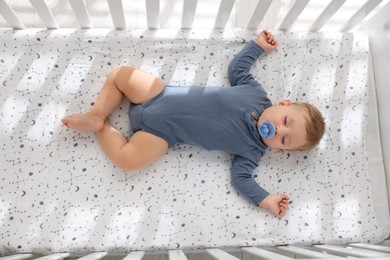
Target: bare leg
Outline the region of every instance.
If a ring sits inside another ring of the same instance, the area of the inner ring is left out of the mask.
[[[168,143],[163,139],[147,132],[143,131],[138,131],[132,135],[129,141],[117,130],[106,121],[101,131],[97,132],[97,138],[102,149],[105,153],[114,163],[118,167],[126,171],[131,171],[148,165],[165,154],[168,148]]]
[[[98,131],[102,129],[105,120],[109,115],[120,103],[124,94],[133,103],[139,104],[147,101],[158,95],[163,90],[164,86],[163,82],[154,76],[141,70],[129,67],[118,67],[109,74],[103,85],[94,105],[90,111],[86,113],[77,115],[72,115],[62,119],[63,124],[68,127],[76,130],[87,131]]]
[[[112,111],[119,105],[124,95],[133,103],[143,103],[157,96],[164,88],[164,83],[159,79],[150,74],[134,68],[126,67],[118,67],[109,74],[103,86],[91,111],[83,114],[65,117],[62,121],[66,126],[76,130],[95,131],[100,145],[108,157],[119,167],[127,171],[142,167],[149,164],[160,157],[165,154],[168,148],[168,144],[164,139],[143,131],[138,131],[127,141],[125,137],[117,130],[108,123],[107,118]]]

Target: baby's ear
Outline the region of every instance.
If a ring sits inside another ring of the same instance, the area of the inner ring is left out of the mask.
[[[293,102],[289,99],[286,99],[275,103],[274,105],[276,106],[283,105],[289,105]]]

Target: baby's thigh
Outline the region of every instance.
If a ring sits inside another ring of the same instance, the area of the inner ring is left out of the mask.
[[[166,154],[168,147],[168,143],[163,139],[157,136],[147,132],[141,130],[134,133],[130,138],[127,144],[121,149],[120,158],[119,158],[122,162],[123,167],[126,171],[130,171],[144,167],[149,165],[158,159],[162,156]]]
[[[126,96],[131,102],[137,104],[141,104],[146,102],[152,99],[156,96],[162,92],[165,86],[164,82],[159,78],[151,74],[146,72],[139,69],[134,68],[125,66],[121,66],[113,71],[114,81],[117,86]]]

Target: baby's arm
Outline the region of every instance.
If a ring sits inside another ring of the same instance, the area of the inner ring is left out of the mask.
[[[264,52],[269,52],[277,48],[277,42],[272,34],[264,29],[260,34],[255,41],[250,41],[233,59],[230,63],[228,69],[229,80],[232,86],[248,84],[254,83],[258,84],[250,72],[250,68],[257,59]]]
[[[252,176],[252,171],[257,167],[257,163],[254,163],[255,160],[250,160],[241,156],[236,155],[233,162],[232,167],[232,181],[235,187],[244,195],[248,198],[255,204],[267,209],[275,216],[281,218],[285,215],[288,207],[288,203],[289,199],[287,195],[281,194],[270,194],[259,185]]]
[[[252,84],[258,84],[251,73],[250,74],[250,69],[253,64],[257,59],[265,51],[256,42],[251,40],[233,59],[230,63],[228,69],[228,74],[230,83],[232,86]]]

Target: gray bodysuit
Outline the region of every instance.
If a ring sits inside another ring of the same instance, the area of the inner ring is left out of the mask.
[[[235,155],[232,167],[232,179],[235,186],[253,202],[258,205],[269,193],[262,189],[251,176],[253,169],[258,166],[259,161],[265,151],[266,146],[262,141],[256,126],[257,119],[266,108],[272,105],[264,89],[253,77],[249,71],[253,63],[263,52],[262,48],[252,41],[235,56],[229,66],[229,79],[233,87],[202,87],[198,86],[182,87],[166,86],[162,93],[146,103],[139,105],[131,104],[129,114],[133,131],[144,130],[162,138],[168,142],[169,146],[183,143],[198,146],[210,150],[221,150]]]

